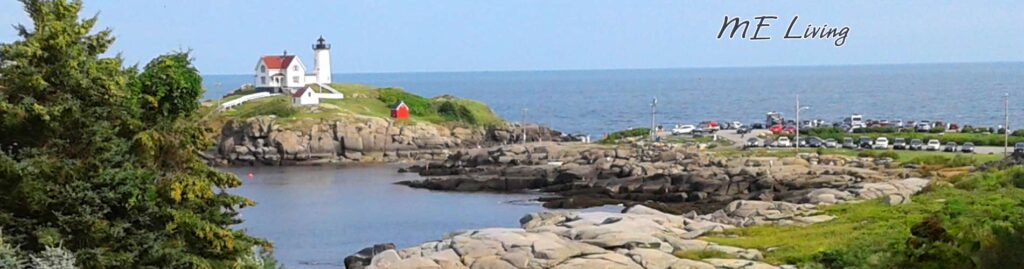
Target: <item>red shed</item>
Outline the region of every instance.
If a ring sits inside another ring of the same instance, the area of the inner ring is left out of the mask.
[[[403,102],[401,100],[400,103],[393,108],[392,108],[391,112],[391,116],[392,118],[401,119],[408,119],[409,115],[409,109],[407,105]]]

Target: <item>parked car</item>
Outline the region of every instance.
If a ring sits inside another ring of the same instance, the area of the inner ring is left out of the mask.
[[[776,146],[779,147],[790,147],[792,146],[792,142],[791,141],[788,137],[784,136],[780,137],[776,140]]]
[[[736,132],[738,134],[745,134],[750,132],[751,130],[750,128],[746,126],[741,126],[743,127],[738,128]]]
[[[734,121],[731,123],[731,127],[735,129],[738,129],[744,127],[746,126],[742,123],[738,121]]]
[[[940,141],[935,139],[930,139],[932,140],[929,140],[925,147],[925,150],[930,151],[939,151],[941,146]]]
[[[974,143],[970,142],[965,142],[961,147],[960,151],[966,153],[974,153],[975,151],[975,147]]]
[[[1014,151],[1015,154],[1024,154],[1024,142],[1018,142],[1020,143],[1016,143]]]
[[[759,123],[755,123],[750,126],[753,129],[763,129],[765,128],[763,124]]]
[[[877,137],[875,141],[873,146],[871,147],[874,149],[888,149],[889,147],[889,142],[887,138],[885,137]]]
[[[784,126],[780,124],[777,124],[770,127],[769,126],[769,131],[773,134],[780,134],[783,132]]]
[[[841,145],[836,141],[838,140],[831,138],[827,138],[829,139],[825,139],[824,143],[824,147],[829,148],[839,148]]]
[[[816,148],[825,146],[825,141],[818,137],[810,137],[806,139],[806,143],[805,146],[810,147],[814,147]]]
[[[907,149],[907,147],[906,140],[903,138],[895,138],[893,142],[892,147],[894,149],[901,149],[899,150]]]
[[[947,142],[943,149],[944,152],[956,152],[957,150],[957,144],[954,142]]]
[[[676,135],[687,134],[691,134],[697,128],[693,125],[676,125],[672,130],[672,134]]]
[[[919,132],[926,132],[931,130],[932,126],[931,122],[927,121],[920,121],[922,122],[918,122],[915,127],[915,130]]]
[[[761,145],[761,141],[759,139],[755,138],[749,138],[743,146],[743,148],[755,148],[760,146]]]
[[[843,140],[842,144],[842,148],[852,149],[857,148],[857,146],[854,142],[853,138],[848,137],[844,137]]]
[[[872,147],[872,141],[870,138],[866,137],[860,137],[859,140],[858,145],[860,148],[871,149]]]
[[[704,121],[699,124],[701,128],[703,128],[709,131],[709,132],[713,132],[717,131],[721,129],[721,127],[717,122],[713,121]]]
[[[913,150],[923,150],[924,148],[924,144],[923,140],[919,139],[912,139],[909,146],[908,145],[908,149]]]

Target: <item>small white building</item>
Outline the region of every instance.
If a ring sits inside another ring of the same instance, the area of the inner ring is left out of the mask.
[[[292,105],[315,105],[319,104],[319,98],[318,93],[314,91],[311,87],[304,87],[299,90],[295,91],[292,95]]]

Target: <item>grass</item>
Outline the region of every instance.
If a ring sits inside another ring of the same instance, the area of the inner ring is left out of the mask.
[[[646,137],[650,135],[650,128],[633,128],[631,129],[623,130],[610,133],[604,138],[598,141],[598,143],[605,144],[613,144],[617,142],[622,139],[631,138]]]
[[[892,141],[896,138],[905,138],[907,143],[914,139],[921,139],[926,142],[931,139],[937,139],[943,143],[950,142],[955,142],[961,145],[966,142],[971,142],[978,146],[1003,146],[1004,140],[1004,135],[1000,134],[982,133],[934,133],[912,132],[891,132],[850,133],[830,131],[818,131],[813,129],[808,132],[807,136],[816,136],[825,139],[832,138],[841,141],[845,137],[857,139],[862,136],[874,139],[878,137],[887,137]],[[1011,135],[1008,142],[1011,146],[1018,142],[1024,142],[1024,136]]]
[[[715,258],[728,259],[732,259],[736,258],[735,256],[725,252],[714,250],[706,249],[702,249],[704,250],[677,251],[673,253],[677,258],[693,260],[699,260]]]
[[[894,161],[902,163],[908,163],[915,164],[957,166],[979,165],[988,162],[1001,160],[1003,156],[996,154],[970,154],[935,151],[898,151],[890,150],[886,151],[874,150],[840,149],[828,148],[830,149],[801,149],[800,153],[817,153],[823,155],[839,155],[853,157],[890,157],[895,156]],[[740,157],[738,156],[753,157],[790,157],[795,156],[795,150],[770,150],[759,148],[760,149],[746,150],[724,149],[715,152],[723,156]]]
[[[331,84],[331,87],[346,95],[344,99],[323,99],[320,106],[291,106],[290,96],[276,96],[250,101],[222,113],[210,113],[214,119],[207,119],[213,122],[223,122],[225,118],[248,118],[258,116],[274,115],[278,117],[278,122],[284,124],[334,119],[356,115],[384,118],[390,118],[390,111],[396,100],[405,101],[413,110],[408,120],[399,120],[398,124],[434,123],[441,124],[460,124],[484,126],[503,124],[503,120],[484,104],[476,101],[445,96],[431,99],[420,97],[396,88],[380,89],[365,85],[353,84]],[[443,104],[456,113],[440,114],[437,109]],[[313,90],[320,92],[325,91],[316,85],[312,85]],[[211,107],[218,104],[223,101],[215,102]],[[227,98],[237,98],[235,95]]]
[[[701,239],[720,244],[762,250],[768,263],[839,268],[961,268],[964,263],[972,263],[979,268],[1020,268],[1022,247],[1021,236],[1024,218],[1024,168],[1018,167],[1009,170],[971,174],[934,184],[929,191],[913,197],[913,203],[895,206],[887,205],[877,200],[854,204],[845,204],[822,207],[823,212],[838,217],[833,221],[805,226],[757,226],[728,230]]]

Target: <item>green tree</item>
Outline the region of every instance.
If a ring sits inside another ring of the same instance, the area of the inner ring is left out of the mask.
[[[254,266],[246,261],[258,247],[269,248],[269,243],[229,227],[242,221],[237,216],[237,209],[255,204],[242,197],[226,193],[227,189],[240,185],[238,178],[207,167],[196,153],[212,145],[195,119],[196,99],[201,92],[199,76],[186,53],[174,53],[157,58],[139,73],[135,68],[124,68],[120,57],[102,57],[114,40],[109,30],[92,31],[97,18],[78,19],[82,1],[52,0],[21,0],[34,25],[15,27],[22,40],[0,45],[0,216],[0,226],[7,242],[28,253],[42,253],[55,247],[68,249],[82,268],[225,268]]]
[[[200,106],[198,100],[202,95],[202,79],[197,70],[192,66],[190,57],[188,52],[180,52],[161,56],[151,61],[134,81],[132,85],[140,95],[140,103],[143,109],[144,119],[152,120],[157,118],[180,117],[187,117]]]

